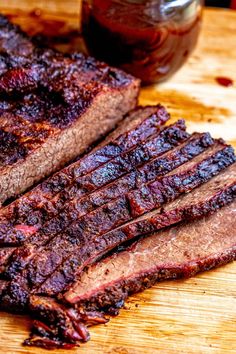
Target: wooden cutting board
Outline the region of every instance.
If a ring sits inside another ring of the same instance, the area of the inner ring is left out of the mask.
[[[203,273],[191,279],[183,281],[171,281],[160,283],[151,289],[130,298],[127,304],[127,308],[122,310],[119,316],[112,319],[108,324],[91,328],[91,342],[69,352],[62,350],[54,351],[59,353],[124,354],[137,354],[154,353],[215,354],[236,353],[236,262],[215,270]],[[140,100],[140,104],[153,104],[160,102],[166,105],[175,119],[182,117],[186,119],[190,130],[209,131],[216,136],[222,136],[236,146],[236,12],[231,11],[210,9],[205,11],[202,34],[197,49],[182,70],[166,83],[156,87],[142,89]],[[55,32],[55,28],[60,32],[74,29],[79,24],[79,8],[77,1],[20,1],[21,11],[17,9],[19,1],[0,2],[0,11],[14,15],[12,19],[27,28],[32,32],[37,32],[43,30],[47,32]],[[0,352],[9,354],[18,353],[48,353],[42,349],[22,347],[21,343],[27,337],[30,323],[26,317],[16,316],[0,313]],[[220,86],[214,79],[218,76],[225,76],[234,80],[234,85],[230,87]],[[23,11],[32,10],[32,6],[40,6],[43,11],[39,17],[39,11],[31,12],[30,16]]]

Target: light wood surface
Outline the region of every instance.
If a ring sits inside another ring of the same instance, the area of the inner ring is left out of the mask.
[[[183,281],[172,281],[160,283],[151,289],[131,297],[127,304],[127,308],[122,310],[119,316],[112,319],[108,324],[91,328],[91,342],[69,352],[61,350],[54,351],[58,353],[123,354],[168,353],[201,354],[232,354],[236,352],[236,262],[214,270],[201,274],[194,278]],[[197,49],[184,67],[170,81],[152,89],[143,89],[141,94],[140,103],[147,104],[160,102],[166,105],[172,113],[174,119],[181,117],[186,118],[190,131],[197,130],[204,131],[208,130],[216,136],[222,136],[236,146],[236,12],[220,10],[206,10],[205,14],[202,34]],[[22,347],[21,342],[27,337],[30,323],[26,317],[9,315],[1,313],[0,322],[0,352],[9,354],[20,353],[47,353],[47,350],[32,348]],[[58,8],[52,5],[52,1],[2,1],[0,5],[0,11],[15,13],[17,6],[25,10],[29,8],[28,4],[35,5],[44,9],[43,16],[68,20],[71,25],[75,26],[78,20],[78,12],[68,5],[77,1],[58,1]],[[29,20],[22,11],[18,11],[19,17],[15,16],[14,20],[24,24],[25,29],[34,23],[36,29],[38,18]],[[215,80],[215,76],[225,76],[234,79],[234,86],[226,88],[218,85]],[[66,15],[61,14],[64,5]]]

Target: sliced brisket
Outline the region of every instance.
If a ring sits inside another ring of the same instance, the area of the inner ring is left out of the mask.
[[[188,223],[184,222],[178,226],[166,229],[160,232],[153,233],[149,236],[141,239],[125,249],[91,266],[65,295],[63,299],[67,301],[68,306],[60,304],[53,299],[36,296],[30,296],[30,310],[34,318],[40,319],[34,325],[31,337],[24,343],[28,345],[61,347],[70,343],[75,345],[80,341],[86,340],[90,337],[84,325],[98,324],[106,321],[102,315],[93,311],[98,309],[106,311],[110,308],[120,307],[129,294],[140,291],[153,285],[158,281],[192,276],[198,272],[224,264],[236,258],[236,236],[235,232],[236,220],[236,204],[234,200],[230,205],[225,206],[216,213],[199,220]],[[212,212],[219,207],[230,202],[236,195],[235,165],[220,175],[214,178],[214,183],[209,182],[194,192],[194,198],[190,201],[188,195],[184,197],[186,209],[185,220],[191,218],[190,209],[193,218],[202,216]],[[179,206],[181,209],[184,205],[180,200]],[[229,228],[225,235],[225,224]],[[205,199],[202,192],[206,192],[207,195]],[[227,183],[227,175],[230,181]],[[220,184],[223,183],[221,191]]]
[[[25,197],[15,202],[2,213],[2,221],[0,226],[3,231],[0,235],[0,243],[9,245],[10,244],[14,245],[28,239],[30,235],[35,233],[42,225],[43,227],[40,231],[40,240],[43,240],[43,233],[53,232],[53,226],[56,225],[54,233],[59,231],[60,224],[64,223],[63,227],[65,227],[71,222],[78,217],[76,207],[78,200],[83,196],[116,179],[148,161],[166,152],[188,138],[189,134],[185,132],[185,125],[183,121],[179,121],[172,126],[165,128],[158,134],[134,148],[109,161],[85,176],[78,177],[71,186],[65,188],[61,193],[54,198],[42,202],[40,196],[36,200],[40,206],[32,204],[32,198],[29,198],[31,205],[25,201]],[[23,206],[23,213],[17,214],[16,210],[20,206],[21,212]],[[210,137],[205,139],[206,142],[213,143]],[[46,225],[42,224],[50,219]],[[36,196],[32,192],[33,198]],[[27,220],[23,220],[26,215]],[[24,225],[21,221],[25,221]],[[33,205],[36,208],[32,209]],[[57,214],[60,214],[56,219]],[[14,210],[14,216],[12,215]],[[32,223],[35,219],[35,223]]]
[[[174,149],[140,168],[125,177],[118,180],[97,192],[101,197],[101,193],[109,195],[111,200],[129,191],[128,185],[134,189],[139,187],[152,180],[172,170],[201,153],[214,143],[213,139],[207,134],[195,134],[185,142]],[[10,229],[8,238],[6,235],[6,230],[4,233],[4,243],[8,245],[10,240],[14,242],[14,237],[21,234],[19,228],[21,226],[22,232],[28,235],[28,244],[21,249],[16,251],[12,248],[13,257],[11,259],[10,268],[9,272],[13,275],[19,266],[23,266],[25,257],[28,263],[30,255],[34,254],[35,250],[39,251],[38,247],[49,241],[55,234],[60,233],[53,243],[59,245],[61,238],[61,232],[70,225],[71,221],[76,220],[76,224],[78,224],[79,219],[83,214],[81,207],[85,202],[89,203],[90,200],[94,200],[94,194],[98,204],[93,203],[93,209],[103,205],[102,199],[96,198],[95,192],[86,198],[81,199],[82,203],[75,201],[74,203],[70,203],[68,209],[64,211],[63,216],[67,214],[67,218],[64,217],[63,222],[61,222],[61,216],[53,219],[40,230],[36,234],[32,233],[28,226],[23,225],[17,225],[14,229]],[[74,234],[76,234],[76,229],[72,228]],[[118,193],[120,188],[120,195]],[[99,200],[101,201],[99,206]]]
[[[94,249],[94,239],[97,243],[100,236],[132,219],[135,216],[141,215],[177,198],[180,194],[188,192],[208,180],[235,161],[235,157],[232,148],[217,141],[216,144],[194,159],[178,168],[175,173],[172,172],[154,182],[143,186],[143,190],[149,190],[149,198],[147,204],[146,193],[139,196],[140,204],[143,207],[138,210],[133,202],[134,198],[137,200],[136,191],[123,196],[104,206],[82,217],[68,227],[65,234],[60,234],[51,240],[45,247],[37,249],[38,255],[33,253],[34,258],[30,260],[32,249],[23,248],[23,252],[15,259],[11,262],[7,268],[6,275],[14,279],[21,268],[27,266],[21,275],[17,277],[18,284],[23,281],[24,287],[28,286],[38,292],[52,295],[64,289],[65,285],[72,281],[71,275],[76,273],[76,268],[82,269],[94,258],[88,251],[90,247]],[[62,282],[58,280],[58,271],[50,277],[48,276],[55,270],[60,266],[59,273],[65,275]],[[42,288],[39,285],[46,280]],[[150,204],[150,195],[153,197]],[[39,244],[40,240],[35,244]],[[24,280],[19,280],[19,277]],[[58,288],[54,285],[57,284]]]
[[[69,210],[74,203],[77,203],[79,199],[108,184],[126,174],[156,157],[159,156],[187,139],[189,135],[185,130],[185,125],[183,121],[178,121],[177,123],[163,129],[159,132],[145,141],[141,142],[130,149],[126,150],[116,157],[103,164],[85,175],[77,176],[77,169],[74,170],[74,180],[69,186],[64,188],[61,193],[46,202],[40,210],[44,216],[43,221],[47,221],[45,217],[52,218],[63,209],[65,209],[65,205],[69,203]]]
[[[158,106],[138,107],[131,112],[119,123],[117,128],[104,139],[93,151],[77,161],[76,163],[72,164],[50,177],[20,199],[9,206],[5,214],[11,214],[14,218],[15,214],[17,220],[24,220],[30,211],[35,209],[39,204],[42,205],[44,200],[45,203],[67,187],[75,181],[75,179],[90,172],[129,149],[155,134],[157,134],[161,126],[169,119],[169,115],[163,106],[156,105]]]
[[[75,248],[76,252],[70,254],[66,261],[59,266],[56,272],[47,279],[36,291],[39,293],[54,295],[64,290],[66,283],[71,283],[75,278],[79,276],[84,267],[94,262],[110,250],[138,236],[152,232],[176,223],[186,219],[190,220],[215,211],[222,206],[232,201],[236,193],[236,180],[235,176],[236,168],[235,164],[208,182],[197,188],[190,193],[184,194],[174,201],[159,209],[153,211],[108,233],[95,238],[80,247]],[[47,262],[38,260],[38,268],[34,275],[36,279],[37,272],[39,273],[38,280],[47,273],[52,265]],[[68,243],[68,250],[71,248]],[[59,258],[59,249],[57,252]]]
[[[182,120],[168,127],[162,127],[170,117],[163,106],[140,107],[130,112],[112,133],[92,150],[74,163],[55,174],[29,192],[0,211],[0,308],[9,311],[29,311],[35,319],[32,334],[25,344],[50,348],[69,348],[89,339],[87,326],[106,322],[103,312],[120,307],[129,294],[142,290],[160,280],[191,276],[198,272],[227,262],[236,258],[236,159],[233,149],[222,140],[215,140],[207,133],[196,133],[189,135]],[[48,48],[39,47],[16,26],[0,15],[0,202],[23,191],[37,181],[55,170],[84,151],[90,144],[109,131],[135,106],[139,89],[139,81],[129,75],[81,54],[63,54]]]
[[[82,276],[79,282],[70,291],[64,295],[67,301],[80,305],[82,304],[103,306],[114,305],[118,302],[122,301],[131,293],[140,291],[151,286],[156,282],[161,280],[192,276],[198,272],[209,269],[236,259],[236,200],[233,203],[217,211],[218,212],[199,220],[181,224],[153,234],[135,243],[126,250],[101,261],[91,267]],[[201,202],[198,207],[198,212],[201,212]]]
[[[181,144],[157,158],[152,159],[144,164],[143,166],[137,168],[131,172],[95,191],[76,201],[75,209],[78,217],[80,217],[105,204],[112,200],[137,188],[143,184],[154,180],[158,177],[167,173],[201,153],[214,143],[214,141],[208,133],[195,133]],[[154,155],[153,151],[151,155]],[[72,204],[70,203],[70,209]]]

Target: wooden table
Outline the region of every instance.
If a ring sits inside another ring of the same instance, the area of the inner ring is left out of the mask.
[[[75,349],[69,352],[61,350],[56,352],[60,353],[121,354],[136,354],[155,353],[168,354],[172,353],[197,354],[215,354],[236,353],[236,262],[220,268],[201,274],[194,278],[183,281],[171,281],[160,283],[151,289],[131,297],[127,304],[127,308],[122,310],[119,316],[111,320],[107,325],[91,328],[91,341],[80,348]],[[236,12],[224,10],[212,10],[205,10],[202,34],[197,49],[183,69],[168,82],[155,88],[142,90],[140,100],[141,104],[150,104],[160,102],[166,105],[173,115],[173,119],[181,117],[186,118],[190,130],[210,131],[216,136],[222,136],[236,146]],[[8,315],[1,313],[0,324],[1,332],[0,349],[1,353],[13,354],[18,353],[48,353],[41,349],[22,347],[21,343],[28,334],[30,321],[24,317]],[[69,11],[67,6],[67,16],[53,10],[53,15],[48,12],[41,14],[48,19],[59,20],[67,20],[72,27],[78,25],[78,16]],[[37,29],[39,19],[35,17],[30,20],[22,11],[19,16],[13,19],[23,24],[25,28]],[[234,87],[222,87],[214,81],[216,76],[225,76],[234,79]],[[9,7],[1,2],[2,9],[6,12],[16,13],[13,5],[20,1],[9,1]],[[27,9],[26,1],[22,1],[22,8]],[[59,1],[61,7],[63,2]]]

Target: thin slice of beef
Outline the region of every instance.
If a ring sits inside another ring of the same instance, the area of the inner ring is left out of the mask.
[[[92,307],[97,305],[101,307],[115,304],[126,299],[129,294],[140,291],[148,287],[152,286],[155,282],[166,279],[175,279],[181,277],[190,277],[197,273],[226,263],[236,258],[236,200],[229,205],[217,211],[218,212],[199,220],[181,224],[153,234],[133,244],[126,250],[101,261],[91,267],[82,276],[79,282],[64,297],[69,301],[79,305],[84,304]]]
[[[83,246],[80,247],[79,253],[71,254],[71,257],[50,277],[39,287],[38,292],[46,294],[53,294],[58,293],[64,289],[64,284],[72,282],[77,277],[78,277],[85,266],[94,262],[110,250],[121,245],[123,243],[141,235],[155,231],[186,219],[190,220],[215,211],[222,206],[230,202],[235,197],[236,191],[236,179],[235,175],[236,169],[236,163],[206,183],[197,188],[190,193],[184,194],[177,199],[160,209],[155,210],[120,227],[96,238]]]
[[[208,133],[195,133],[186,142],[181,144],[169,152],[164,154],[159,158],[153,160],[149,163],[118,180],[84,198],[79,202],[75,204],[77,219],[87,212],[89,212],[119,196],[128,192],[132,189],[136,189],[141,185],[155,179],[159,176],[163,175],[189,160],[198,155],[214,143],[214,142]],[[0,249],[0,271],[2,274],[13,253],[22,259],[27,254],[27,261],[28,259],[28,255],[23,247],[24,255],[18,253],[14,247],[8,249],[7,255],[4,249]],[[20,225],[24,232],[28,231],[29,234],[32,229],[28,226]],[[68,213],[72,211],[72,206],[70,202]],[[20,226],[18,224],[17,229],[19,230]],[[53,232],[50,232],[50,236],[52,236]]]
[[[77,203],[74,206],[76,212],[77,218],[82,216],[111,201],[112,200],[135,189],[144,184],[156,179],[157,177],[167,173],[193,158],[201,153],[214,143],[214,141],[208,133],[194,133],[192,136],[176,147],[157,158],[152,159],[148,162],[129,173],[97,190],[83,197],[79,200],[75,200],[70,203],[70,211],[71,213],[73,203]],[[151,155],[154,155],[153,151]]]
[[[120,154],[133,147],[155,134],[157,134],[161,126],[169,119],[169,115],[163,106],[157,105],[158,106],[139,107],[130,112],[119,124],[117,128],[104,139],[91,153],[87,154],[82,158],[45,180],[31,191],[13,203],[3,211],[0,212],[0,215],[9,216],[9,219],[25,220],[28,214],[35,210],[35,208],[41,206],[60,192],[73,183],[74,179],[84,175],[99,167]]]
[[[185,130],[185,123],[181,120],[170,126],[165,128],[145,141],[141,142],[136,146],[124,152],[83,176],[76,176],[76,171],[72,183],[51,199],[48,198],[43,204],[39,202],[39,207],[35,206],[33,213],[36,212],[37,218],[37,224],[33,224],[37,228],[41,227],[44,223],[53,218],[68,206],[68,213],[71,212],[71,204],[76,203],[79,199],[117,179],[139,166],[169,150],[188,138],[189,134]],[[17,223],[26,222],[27,224],[32,225],[32,221],[28,223],[28,218],[25,220],[19,217],[17,219]]]
[[[65,269],[67,277],[65,277],[63,282],[58,283],[59,286],[64,285],[68,282],[72,281],[71,276],[76,267],[82,270],[89,260],[87,249],[93,246],[94,240],[98,240],[100,236],[113,229],[136,217],[161,206],[175,199],[182,194],[190,191],[210,179],[235,161],[235,157],[232,148],[220,143],[216,143],[215,145],[186,164],[179,167],[176,171],[138,189],[138,191],[142,189],[146,192],[138,195],[139,203],[143,208],[136,208],[137,195],[136,190],[109,203],[91,213],[87,214],[76,222],[67,228],[66,233],[57,236],[48,243],[43,249],[44,258],[41,257],[41,252],[31,260],[27,259],[27,268],[24,275],[30,283],[30,287],[37,287],[37,291],[49,294],[58,290],[55,285],[54,278],[59,278],[57,273],[48,278],[48,277],[59,265],[63,273]],[[7,274],[15,275],[15,263],[14,262],[9,265]],[[46,280],[42,289],[38,286]],[[148,201],[146,197],[148,189]]]
[[[31,212],[27,219],[32,220],[34,216],[37,223],[33,225],[31,222],[22,224],[22,216],[15,215],[16,219],[15,221],[11,210],[8,214],[9,209],[14,209],[14,205],[23,204],[23,207],[29,206],[29,204],[25,206],[25,199],[16,201],[3,215],[1,225],[2,232],[0,235],[0,243],[6,245],[21,243],[43,226],[40,236],[40,240],[44,240],[41,234],[47,232],[50,228],[50,233],[59,231],[60,224],[64,223],[63,227],[65,227],[77,217],[77,211],[72,208],[81,197],[116,179],[148,161],[164,153],[187,139],[189,135],[185,130],[185,123],[181,120],[176,123],[164,129],[158,134],[134,148],[109,161],[100,167],[85,175],[77,178],[74,184],[69,189],[65,188],[61,194],[61,201],[59,197],[55,199],[49,200],[41,206],[41,215],[39,208],[35,207],[36,211],[27,209],[27,213]],[[47,221],[50,220],[48,224],[42,225],[44,221]],[[53,231],[53,225],[56,225],[56,229]],[[12,224],[12,218],[16,225]],[[38,203],[42,199],[39,198]],[[74,199],[74,203],[70,202]],[[56,219],[57,213],[59,215]]]
[[[236,235],[235,231],[236,221],[236,200],[230,204],[221,208],[218,212],[199,220],[181,223],[177,226],[168,227],[163,231],[157,232],[134,243],[121,252],[116,253],[92,266],[84,273],[79,281],[65,294],[64,301],[67,300],[68,306],[60,304],[53,299],[36,296],[30,296],[30,309],[32,316],[41,320],[34,324],[31,337],[25,341],[25,345],[62,347],[70,343],[76,345],[81,341],[89,338],[85,325],[104,323],[104,317],[97,312],[90,312],[95,310],[110,311],[109,308],[120,308],[129,294],[143,290],[161,280],[192,276],[198,272],[215,267],[236,259]],[[212,194],[208,188],[204,188],[207,192],[206,205],[202,194],[199,202],[195,194],[195,199],[190,206],[192,210],[198,210],[198,217],[213,211],[214,207],[209,210],[209,205],[213,206],[219,197],[220,188],[215,177],[215,183],[210,186]],[[229,202],[221,193],[220,202],[220,207]],[[236,182],[234,177],[234,191],[231,197],[236,197]],[[230,179],[233,179],[232,168],[229,174]],[[225,176],[223,185],[227,184]],[[81,340],[81,329],[84,335]],[[224,232],[227,224],[227,233]],[[193,217],[197,217],[194,212]]]
[[[6,245],[9,240],[15,241],[12,237],[16,235],[21,235],[20,231],[22,230],[25,234],[28,233],[28,239],[30,243],[24,247],[18,250],[13,249],[10,255],[12,254],[10,266],[12,276],[20,265],[23,265],[24,260],[29,261],[29,257],[34,256],[35,250],[39,251],[38,246],[46,242],[56,234],[59,233],[58,237],[54,243],[60,242],[60,234],[74,219],[78,224],[79,218],[83,215],[81,207],[87,201],[87,206],[91,200],[97,200],[97,204],[93,203],[93,209],[103,205],[104,198],[101,198],[101,194],[109,196],[111,200],[116,198],[120,195],[124,194],[129,191],[128,186],[133,187],[132,189],[135,189],[152,180],[173,170],[182,164],[205,151],[208,147],[213,145],[214,141],[209,134],[200,134],[196,133],[184,143],[181,144],[174,149],[158,158],[153,160],[139,169],[107,186],[97,192],[100,197],[100,206],[95,193],[82,199],[82,204],[78,201],[69,204],[69,208],[64,211],[63,215],[67,215],[67,218],[64,217],[62,224],[61,217],[52,219],[52,221],[47,224],[35,235],[31,233],[32,227],[30,228],[26,225],[17,225],[15,228],[15,233],[10,229],[9,236],[6,236],[6,227],[4,230],[4,241]],[[7,259],[4,257],[3,261],[7,264]],[[72,215],[73,217],[69,219],[68,215]],[[4,270],[4,263],[2,262],[1,264]],[[31,247],[33,243],[35,246]],[[120,188],[120,194],[118,193]],[[17,263],[17,269],[15,266]]]
[[[49,295],[54,295],[61,291],[70,283],[75,279],[76,272],[79,268],[81,271],[90,260],[86,255],[86,251],[98,236],[132,219],[134,212],[128,207],[127,201],[131,200],[129,194],[128,197],[123,197],[108,207],[106,206],[97,212],[86,215],[86,223],[78,223],[72,226],[71,231],[67,230],[66,234],[61,236],[58,243],[53,241],[46,246],[43,251],[39,249],[41,257],[35,257],[31,260],[28,256],[30,250],[25,249],[21,252],[20,257],[16,258],[7,268],[6,275],[14,280],[8,286],[5,293],[2,297],[1,303],[3,307],[10,306],[13,308],[20,308],[27,305],[29,293],[32,288],[37,292],[41,293],[43,292]],[[176,198],[183,193],[191,190],[211,178],[233,162],[235,158],[232,148],[219,142],[215,146],[209,149],[207,158],[207,152],[203,153],[199,163],[194,162],[185,164],[190,168],[185,171],[179,166],[180,173],[175,174],[163,177],[164,184],[158,181],[158,187],[161,193],[161,185],[164,191],[168,188],[169,193],[163,198],[164,194],[157,193],[157,189],[150,189],[155,197],[156,204],[145,203],[147,208],[145,212],[151,211],[150,210]],[[58,266],[59,268],[48,279],[48,277]],[[42,289],[39,285],[43,283]]]

